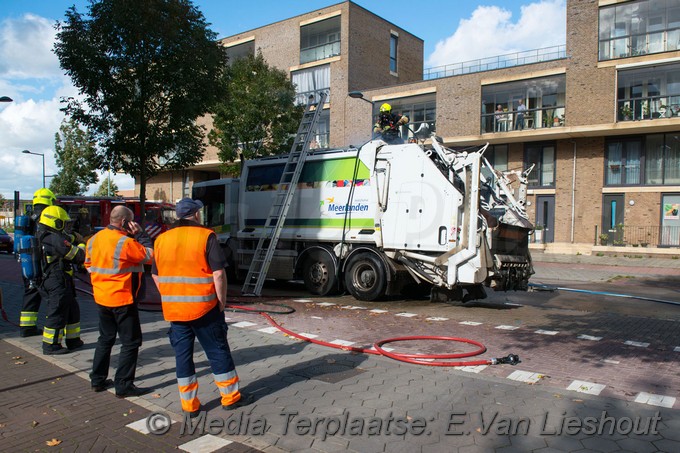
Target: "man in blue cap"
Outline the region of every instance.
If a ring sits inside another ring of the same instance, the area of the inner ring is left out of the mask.
[[[193,358],[194,342],[197,337],[210,362],[216,384],[220,392],[223,410],[231,410],[253,402],[250,396],[241,394],[239,390],[239,380],[227,340],[227,327],[223,311],[225,307],[227,294],[226,259],[220,247],[215,232],[201,225],[201,210],[203,206],[202,201],[185,198],[176,203],[176,213],[179,220],[176,227],[159,235],[155,243],[155,260],[151,273],[160,293],[164,318],[171,323],[169,338],[176,355],[176,373],[182,409],[188,417],[196,417],[200,413],[201,405],[198,395],[198,382]]]

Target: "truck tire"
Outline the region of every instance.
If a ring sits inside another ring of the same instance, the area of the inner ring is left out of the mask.
[[[375,255],[371,253],[360,253],[350,258],[345,271],[345,285],[350,294],[358,300],[367,301],[374,301],[382,298],[385,294],[387,283],[387,278],[385,268],[381,260]]]
[[[312,250],[304,260],[303,269],[303,278],[305,286],[311,294],[323,296],[330,294],[337,288],[337,275],[335,263],[328,253],[320,250]]]

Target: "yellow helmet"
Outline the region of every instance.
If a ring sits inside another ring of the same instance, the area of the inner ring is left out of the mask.
[[[56,198],[54,194],[50,189],[46,188],[41,188],[36,191],[33,196],[33,205],[40,204],[50,206],[54,205]]]
[[[71,220],[67,212],[62,208],[58,206],[47,206],[42,212],[40,218],[39,223],[52,228],[59,231],[63,230],[67,222]]]
[[[391,113],[392,108],[390,104],[386,103],[385,103],[381,105],[380,109],[380,113],[387,113],[387,114]]]

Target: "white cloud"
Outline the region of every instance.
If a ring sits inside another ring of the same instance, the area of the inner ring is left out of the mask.
[[[435,49],[426,61],[426,67],[433,67],[523,51],[565,44],[566,40],[566,15],[565,0],[545,0],[522,6],[519,19],[513,22],[512,12],[497,6],[478,6],[469,19],[461,19],[454,33],[446,39],[437,42]]]
[[[61,111],[60,97],[77,96],[77,90],[61,69],[56,55],[52,51],[56,35],[53,21],[31,14],[26,14],[20,18],[3,20],[0,24],[0,96],[10,96],[15,102],[0,105],[0,193],[7,198],[11,198],[15,190],[20,191],[22,198],[28,198],[42,184],[42,157],[20,153],[25,149],[45,155],[45,174],[50,175],[58,172],[54,156],[54,139],[65,116]],[[114,180],[120,189],[134,186],[133,179],[126,175],[115,175]]]
[[[26,14],[18,19],[4,19],[0,25],[0,76],[20,79],[27,78],[41,78],[59,76],[61,72],[59,67],[58,60],[52,51],[56,33],[52,23],[48,19],[30,14]]]

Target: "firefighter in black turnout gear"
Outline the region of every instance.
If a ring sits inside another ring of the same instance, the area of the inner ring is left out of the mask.
[[[42,331],[37,328],[37,322],[38,314],[41,302],[41,295],[37,286],[32,284],[25,278],[23,278],[24,290],[24,294],[20,316],[20,337],[27,337],[41,335]],[[31,235],[37,237],[37,228],[41,213],[46,207],[54,205],[56,198],[52,191],[46,188],[41,188],[36,191],[33,196],[33,211],[29,219],[27,230],[25,234]]]
[[[400,135],[399,127],[408,123],[408,116],[392,113],[392,108],[390,104],[385,103],[380,106],[378,122],[374,126],[374,136],[382,138],[387,144],[403,144],[404,142]]]
[[[43,271],[42,288],[47,295],[47,315],[43,333],[43,353],[49,355],[66,353],[82,346],[83,342],[80,338],[80,311],[75,296],[75,287],[73,278],[74,266],[83,264],[85,259],[84,244],[74,245],[75,236],[65,233],[64,229],[70,218],[65,210],[58,206],[49,206],[43,210],[39,223],[38,236],[43,252],[42,265]],[[66,348],[62,346],[61,341],[65,336]]]

